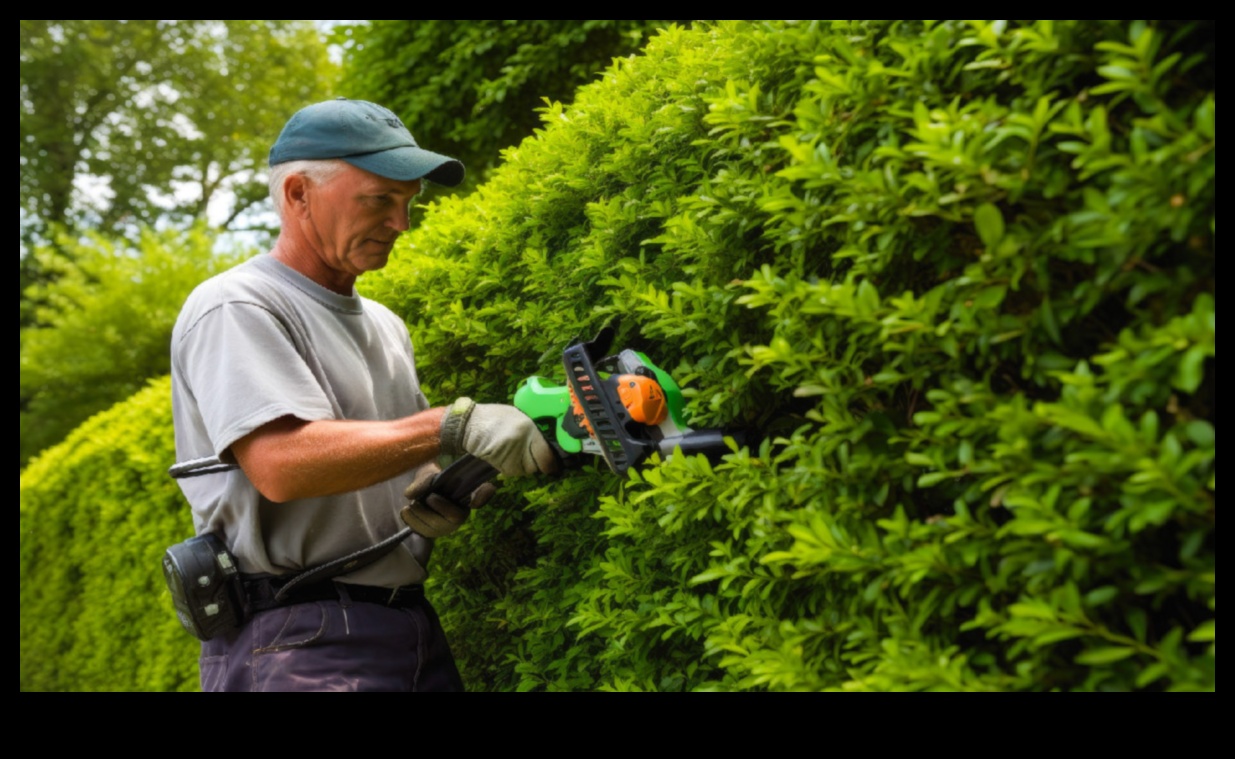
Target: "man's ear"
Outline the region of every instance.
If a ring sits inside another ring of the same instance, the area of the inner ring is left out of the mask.
[[[303,218],[307,213],[307,204],[310,181],[304,174],[291,174],[284,180],[283,193],[284,207],[295,216]]]

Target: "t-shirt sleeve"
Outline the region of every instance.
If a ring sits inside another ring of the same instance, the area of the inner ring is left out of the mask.
[[[175,349],[183,377],[196,401],[203,425],[216,455],[222,456],[233,443],[264,424],[289,415],[308,421],[336,418],[332,405],[295,343],[287,327],[269,310],[259,304],[231,302],[217,307],[202,316],[178,342]]]

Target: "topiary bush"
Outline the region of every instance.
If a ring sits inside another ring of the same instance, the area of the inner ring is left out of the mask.
[[[385,271],[362,284],[410,321],[426,387],[439,404],[461,393],[499,402],[530,373],[561,379],[560,349],[614,323],[619,345],[644,350],[688,389],[694,426],[748,425],[763,441],[716,464],[681,456],[620,481],[594,466],[551,481],[505,483],[502,496],[438,549],[434,591],[471,686],[479,689],[978,690],[1214,689],[1214,228],[1215,108],[1212,22],[891,22],[741,23],[668,30],[564,106],[545,107],[539,133],[516,148],[477,194],[433,207]]]

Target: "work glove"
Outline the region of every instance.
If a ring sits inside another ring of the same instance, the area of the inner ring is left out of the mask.
[[[470,454],[484,461],[506,476],[517,476],[556,472],[559,465],[556,455],[545,440],[534,422],[525,414],[514,406],[501,404],[477,404],[471,398],[461,397],[450,406],[441,426],[441,454],[452,457]]]
[[[404,494],[408,502],[401,511],[400,516],[407,525],[424,537],[437,538],[454,532],[465,522],[472,510],[484,505],[496,491],[496,486],[491,482],[485,482],[476,487],[469,495],[465,504],[459,504],[442,495],[429,492],[434,478],[442,470],[435,464],[426,464],[419,469],[414,480],[405,490]]]

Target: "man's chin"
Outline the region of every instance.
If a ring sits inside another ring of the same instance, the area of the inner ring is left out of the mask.
[[[393,249],[394,242],[384,242],[376,240],[368,240],[362,247],[361,253],[357,258],[365,263],[370,265],[365,266],[366,271],[375,268],[381,268],[385,266]]]
[[[371,255],[366,257],[361,261],[361,269],[363,272],[380,270],[388,264],[390,255],[386,255],[375,256]]]

